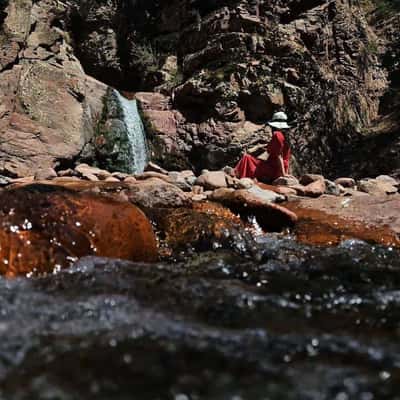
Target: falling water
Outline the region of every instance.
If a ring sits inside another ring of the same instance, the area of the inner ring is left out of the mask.
[[[129,142],[130,152],[132,157],[131,168],[131,173],[143,173],[149,159],[149,154],[144,126],[139,113],[137,102],[136,100],[130,100],[124,97],[116,90],[115,93],[122,110],[124,121],[127,131],[127,138]]]

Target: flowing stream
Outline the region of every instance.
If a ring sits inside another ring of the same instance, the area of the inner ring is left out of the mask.
[[[324,248],[300,245],[289,239],[259,237],[252,255],[239,256],[230,250],[201,253],[173,263],[141,264],[96,258],[82,259],[70,269],[48,277],[10,280],[0,278],[0,399],[108,400],[155,399],[190,400],[200,399],[231,400],[369,400],[400,399],[400,254],[398,250],[376,246],[356,241],[346,241],[336,247]]]
[[[115,93],[122,111],[127,133],[127,138],[129,142],[130,151],[132,158],[131,173],[143,173],[149,159],[149,154],[145,130],[138,108],[137,101],[135,100],[130,100],[121,95],[116,89]]]

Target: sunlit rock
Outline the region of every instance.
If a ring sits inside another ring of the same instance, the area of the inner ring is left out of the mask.
[[[297,220],[297,216],[292,212],[281,206],[273,203],[276,201],[282,201],[284,197],[274,192],[268,190],[264,190],[255,186],[248,190],[242,190],[226,189],[222,188],[214,191],[210,196],[211,200],[219,202],[228,207],[233,211],[240,214],[243,217],[255,217],[260,226],[266,230],[279,231],[286,227],[293,226]]]
[[[290,202],[284,205],[298,215],[298,221],[294,230],[298,240],[309,244],[326,245],[338,245],[342,240],[357,238],[368,242],[400,247],[400,195],[388,196],[384,194],[379,196],[374,196],[356,192],[360,194],[349,197],[323,196],[317,199],[300,198],[295,202]]]
[[[150,223],[140,210],[128,203],[122,203],[106,198],[97,197],[91,194],[77,193],[56,186],[40,185],[32,185],[0,193],[0,273],[10,277],[32,273],[50,272],[67,266],[77,258],[88,255],[94,255],[138,261],[154,261],[157,257],[156,240]]]

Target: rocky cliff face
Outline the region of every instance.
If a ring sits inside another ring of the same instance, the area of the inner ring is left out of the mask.
[[[348,160],[353,167],[354,151],[348,157],[346,150],[352,144],[362,142],[355,150],[363,148],[365,139],[382,133],[381,124],[390,119],[390,135],[398,138],[399,124],[389,92],[398,88],[398,32],[394,15],[391,24],[380,24],[371,17],[371,9],[363,2],[348,0],[323,1],[279,0],[173,0],[169,1],[87,0],[62,2],[54,0],[9,0],[2,8],[0,79],[2,141],[0,147],[3,173],[24,175],[40,166],[61,165],[82,157],[95,161],[105,143],[98,138],[98,127],[109,126],[104,108],[107,85],[138,94],[152,146],[154,159],[169,168],[217,168],[236,161],[243,150],[267,142],[269,133],[262,124],[277,110],[287,110],[295,125],[290,138],[299,169],[332,173],[344,168],[340,160]]]

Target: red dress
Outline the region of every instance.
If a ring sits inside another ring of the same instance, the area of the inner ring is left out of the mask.
[[[256,158],[248,154],[245,154],[235,168],[236,175],[240,178],[256,178],[260,181],[269,183],[281,176],[281,170],[279,156],[283,158],[285,173],[288,174],[291,151],[282,132],[276,131],[273,135],[271,140],[268,145],[267,149],[269,156],[266,161]]]

